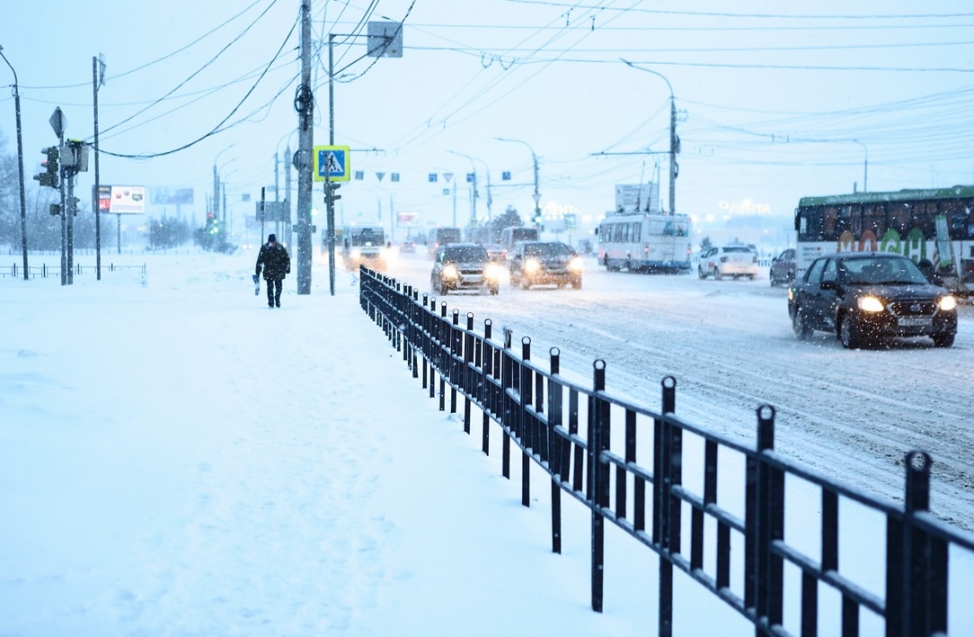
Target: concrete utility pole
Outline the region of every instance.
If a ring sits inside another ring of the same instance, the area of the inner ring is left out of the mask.
[[[290,201],[291,185],[291,167],[289,163],[289,158],[292,157],[290,147],[288,144],[285,151],[285,155],[282,160],[285,167],[285,194],[283,206],[284,206],[284,213],[287,219],[287,243],[290,247],[292,239],[292,227]]]
[[[101,252],[100,199],[99,142],[98,109],[98,90],[104,84],[105,64],[99,57],[92,57],[93,87],[93,113],[94,135],[94,176],[93,199],[93,209],[95,214],[96,228],[96,280],[101,280]]]
[[[669,176],[669,214],[676,214],[675,184],[679,169],[676,159],[676,155],[680,152],[680,140],[676,133],[676,112],[674,95],[671,84],[665,76],[658,72],[645,68],[637,66],[622,58],[623,62],[632,68],[658,76],[666,82],[670,93],[671,106],[670,113],[670,146],[669,153],[670,157]]]
[[[28,257],[26,233],[26,212],[22,134],[21,109],[17,74],[12,65],[2,53],[4,47],[0,46],[0,55],[11,70],[14,76],[13,92],[15,101],[16,129],[18,154],[21,224],[24,279],[29,279]]]
[[[298,196],[297,207],[298,237],[297,242],[298,294],[310,294],[311,289],[312,245],[311,207],[312,189],[313,116],[314,99],[311,83],[311,0],[302,0],[301,7],[301,82],[297,89],[294,101],[299,120],[299,146],[294,162],[298,172]]]

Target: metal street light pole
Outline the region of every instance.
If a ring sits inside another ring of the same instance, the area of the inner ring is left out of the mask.
[[[18,151],[19,174],[20,204],[22,239],[23,267],[25,280],[29,279],[26,227],[26,211],[23,154],[22,136],[21,109],[17,74],[13,67],[3,54],[3,47],[0,45],[0,55],[11,70],[14,76],[13,93],[15,101],[16,128]]]
[[[533,196],[535,203],[535,207],[533,219],[535,224],[540,227],[540,219],[541,215],[539,185],[539,167],[537,157],[530,144],[522,140],[497,137],[495,139],[499,141],[519,143],[525,145],[531,153],[533,162],[534,182],[534,191]]]
[[[864,173],[863,192],[868,192],[868,149],[866,145],[854,138],[853,142],[859,145],[863,148],[865,156],[864,159]]]
[[[663,79],[667,84],[670,94],[671,105],[670,122],[670,149],[669,153],[670,157],[669,178],[669,206],[671,215],[676,213],[675,194],[675,183],[678,172],[678,165],[676,161],[676,155],[679,151],[680,143],[678,136],[676,134],[676,117],[675,100],[671,84],[667,78],[660,73],[653,70],[637,66],[627,60],[621,59],[624,63],[634,69],[653,74]]]
[[[476,215],[476,201],[479,196],[477,185],[477,172],[476,174],[475,158],[457,151],[449,150],[450,153],[467,158],[471,162],[473,179],[472,181],[473,187],[471,198],[471,210],[470,227],[476,226],[477,213]],[[490,193],[489,170],[489,166],[482,160],[476,158],[476,161],[480,161],[485,167],[487,176],[488,192],[487,198],[488,212],[488,221],[492,217],[490,208],[492,202]]]

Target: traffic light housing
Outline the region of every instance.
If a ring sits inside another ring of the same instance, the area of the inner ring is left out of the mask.
[[[40,173],[34,176],[34,179],[39,181],[40,185],[58,189],[60,184],[59,175],[59,149],[56,145],[42,149],[46,156],[46,160],[41,162],[41,166],[45,168],[45,172]]]
[[[330,181],[325,184],[325,203],[329,205],[334,205],[334,202],[341,199],[341,196],[336,193],[341,184]]]

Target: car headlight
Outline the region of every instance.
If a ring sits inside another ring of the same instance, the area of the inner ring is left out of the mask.
[[[955,297],[949,295],[942,297],[939,301],[939,306],[941,310],[946,311],[952,311],[957,307],[957,303]]]
[[[569,269],[575,272],[580,272],[583,268],[583,263],[581,257],[573,257],[568,264]]]
[[[867,312],[880,312],[884,310],[884,306],[881,300],[874,296],[864,296],[857,299],[857,303],[858,309]]]
[[[536,259],[531,259],[525,260],[524,267],[525,272],[536,272],[541,268],[540,262]]]
[[[453,279],[458,278],[459,274],[456,267],[452,265],[445,265],[442,270],[441,273],[444,278],[448,278]]]
[[[350,251],[351,258],[355,259],[359,259],[361,256],[361,251],[358,249],[354,249]]]
[[[501,267],[494,263],[488,263],[485,269],[485,276],[490,279],[494,280],[499,278],[502,272],[503,271]]]

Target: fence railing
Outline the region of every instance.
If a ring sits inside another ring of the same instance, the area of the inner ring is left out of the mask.
[[[43,264],[39,266],[27,266],[28,278],[44,278],[55,277],[60,278],[61,271],[60,266],[50,266]],[[131,271],[136,271],[144,277],[146,273],[146,265],[116,265],[109,263],[101,266],[102,272],[113,272],[122,270]],[[14,263],[8,268],[0,268],[0,277],[23,278],[24,270],[21,265]],[[76,264],[71,268],[75,275],[94,274],[97,269],[97,265],[86,265]]]
[[[660,411],[652,411],[606,391],[606,362],[595,360],[591,387],[570,381],[560,374],[560,351],[552,347],[546,370],[532,359],[530,338],[522,338],[520,356],[513,351],[510,331],[504,330],[502,342],[495,341],[491,319],[484,320],[483,334],[475,333],[473,313],[461,325],[459,311],[395,280],[361,268],[360,303],[434,399],[438,390],[440,409],[456,413],[462,396],[464,432],[471,433],[472,406],[482,413],[482,452],[489,453],[491,420],[502,430],[502,474],[509,479],[512,442],[521,452],[522,505],[530,506],[532,461],[550,476],[552,551],[561,553],[562,493],[582,503],[591,513],[591,607],[602,612],[606,522],[614,525],[659,555],[657,635],[673,635],[673,569],[681,570],[752,623],[756,635],[812,637],[819,634],[822,587],[841,597],[840,617],[842,637],[860,636],[860,616],[863,608],[879,618],[887,637],[948,636],[948,563],[951,550],[974,556],[974,536],[936,520],[929,512],[931,457],[918,450],[906,454],[905,505],[885,502],[798,464],[774,451],[775,410],[770,404],[757,407],[757,446],[743,445],[676,417],[676,379],[662,378]],[[852,502],[883,517],[882,532],[870,542],[885,545],[885,579],[880,595],[840,564],[840,546],[849,546],[851,532],[839,524],[840,503]],[[785,540],[786,478],[799,481],[818,498],[809,507],[807,499],[793,504],[817,532],[816,552]],[[800,572],[800,588],[785,597],[785,565]],[[785,606],[799,608],[797,626],[785,626]],[[743,560],[732,552],[732,546],[743,547]],[[731,501],[741,492],[744,503]],[[964,604],[962,595],[952,601]]]

